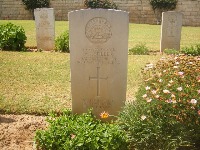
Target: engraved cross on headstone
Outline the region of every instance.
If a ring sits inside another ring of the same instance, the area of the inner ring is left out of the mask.
[[[97,97],[100,96],[100,80],[107,80],[108,78],[109,77],[104,78],[99,76],[101,75],[99,75],[100,73],[99,74],[100,70],[99,72],[100,68],[101,67],[97,66],[97,76],[95,77],[90,77],[89,75],[89,80],[97,80]]]

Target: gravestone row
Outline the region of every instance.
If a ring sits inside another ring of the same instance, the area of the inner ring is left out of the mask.
[[[85,10],[77,10],[69,13],[69,26],[70,48],[71,85],[72,101],[72,111],[79,114],[87,112],[89,108],[93,108],[93,113],[97,116],[104,111],[116,116],[124,104],[126,99],[127,72],[128,50],[129,14],[126,12],[118,10],[96,9],[87,9]],[[38,49],[49,50],[54,50],[55,26],[54,21],[55,23],[54,13],[52,8],[39,8],[34,11],[36,27],[37,47]],[[180,50],[180,44],[182,21],[182,14],[175,12],[163,12],[162,18],[160,50],[162,52],[165,48]]]
[[[36,33],[37,49],[40,49],[48,51],[53,50],[55,45],[55,22],[54,9],[52,8],[38,8],[34,10],[35,21],[36,29]],[[167,12],[163,12],[162,17],[161,35],[160,46],[160,52],[162,52],[166,49],[173,49],[180,50],[181,31],[182,25],[182,13],[171,11]],[[86,37],[88,38],[92,36],[93,32],[89,33],[91,32],[87,31]],[[89,29],[93,22],[92,21],[87,25],[87,29],[88,31]],[[98,41],[98,42],[102,42],[106,41],[109,36],[108,34],[108,37],[102,41]],[[90,39],[90,41],[94,43],[94,39]],[[92,11],[94,10],[89,10]]]

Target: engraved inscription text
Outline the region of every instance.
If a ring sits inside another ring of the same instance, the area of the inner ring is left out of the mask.
[[[112,49],[106,48],[86,48],[88,49],[83,49],[83,53],[81,59],[80,57],[78,61],[77,59],[77,63],[84,64],[88,63],[91,64],[97,63],[100,64],[119,64],[119,60],[118,60],[115,55],[115,51],[112,47]]]
[[[175,15],[170,15],[168,19],[169,20],[168,25],[168,31],[167,35],[170,37],[175,37],[177,28],[177,16]]]

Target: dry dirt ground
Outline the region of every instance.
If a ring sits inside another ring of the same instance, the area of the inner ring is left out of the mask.
[[[45,123],[45,118],[47,118],[43,116],[23,115],[1,115],[0,113],[0,150],[31,150],[35,149],[34,143],[34,141],[35,131],[38,129],[45,129],[47,125],[46,121]]]

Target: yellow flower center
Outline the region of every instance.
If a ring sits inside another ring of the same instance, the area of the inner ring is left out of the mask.
[[[100,117],[104,119],[109,117],[109,114],[108,113],[104,111],[104,113],[103,111],[100,115]]]

